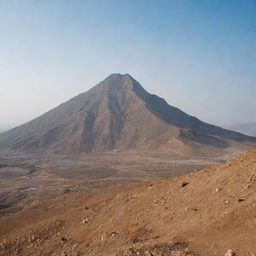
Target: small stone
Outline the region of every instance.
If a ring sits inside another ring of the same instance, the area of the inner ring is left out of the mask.
[[[192,211],[196,212],[200,210],[199,208],[191,207],[185,207],[185,211],[188,212],[188,211]]]
[[[87,218],[83,220],[82,223],[83,224],[87,224],[89,221]]]
[[[214,189],[217,191],[215,192],[219,192],[223,189],[219,188]]]
[[[242,202],[246,200],[244,198],[240,198],[239,197],[238,202]]]
[[[189,183],[184,181],[183,183],[182,181],[181,187],[184,187],[188,185]]]
[[[110,235],[113,237],[117,235],[118,233],[114,231],[113,233],[112,231]]]
[[[35,237],[32,233],[31,237],[30,235],[28,240],[30,241],[28,242],[31,242],[35,240]]]
[[[67,240],[67,238],[63,236],[60,236],[60,239],[62,242],[66,242]]]
[[[63,192],[64,195],[70,195],[72,191],[71,190],[70,188],[65,188]]]
[[[244,186],[244,189],[248,189],[252,186],[249,184],[248,184]]]
[[[223,203],[225,204],[229,204],[229,200],[227,200]]]
[[[226,252],[225,256],[236,256],[236,254],[230,249]]]

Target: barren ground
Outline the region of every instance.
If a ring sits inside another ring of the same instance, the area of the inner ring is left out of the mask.
[[[14,213],[10,213],[10,208],[1,209],[2,216],[0,220],[0,255],[128,255],[204,255],[211,256],[224,255],[227,250],[231,248],[239,255],[256,255],[256,238],[255,234],[256,222],[256,199],[255,195],[256,183],[256,151],[252,151],[226,163],[208,167],[202,170],[172,178],[152,180],[147,177],[145,181],[135,182],[124,184],[119,182],[106,186],[85,183],[92,188],[85,188],[82,179],[78,178],[62,177],[57,173],[62,172],[57,168],[51,179],[47,176],[43,179],[44,170],[31,172],[36,177],[27,179],[35,179],[42,188],[46,183],[48,188],[42,193],[38,193],[38,187],[29,187],[25,198],[17,203]],[[122,163],[122,166],[138,166],[138,160],[136,156],[132,162]],[[90,160],[84,156],[78,159],[83,162],[95,160],[97,156],[90,156]],[[57,188],[53,189],[54,184],[60,184]]]
[[[223,161],[223,159],[182,159],[161,155],[161,156],[156,153],[139,155],[134,153],[124,154],[107,153],[109,154],[96,154],[73,156],[57,156],[47,155],[41,156],[23,155],[1,158],[0,161],[0,216],[8,213],[12,213],[20,210],[21,204],[17,204],[25,199],[42,195],[47,192],[52,191],[61,192],[68,188],[73,190],[86,191],[96,187],[104,187],[111,184],[122,183],[168,177],[172,177],[193,171],[215,163]]]

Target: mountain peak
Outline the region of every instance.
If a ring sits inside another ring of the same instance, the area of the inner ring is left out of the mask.
[[[112,73],[114,74],[111,74],[98,84],[94,87],[91,89],[99,89],[103,90],[114,91],[119,90],[117,91],[124,90],[135,90],[136,88],[141,90],[144,91],[144,90],[140,84],[129,74],[128,73],[124,74],[116,73]]]
[[[128,73],[123,74],[119,73],[113,73],[108,76],[111,77],[113,76],[114,77],[120,77],[118,76],[124,77],[128,77],[126,76],[130,77],[132,76]]]
[[[124,74],[118,73],[113,73],[109,75],[105,80],[112,79],[123,79],[130,78],[135,79],[128,73]]]
[[[216,147],[220,154],[226,149],[242,146],[255,147],[256,139],[247,136],[205,123],[168,104],[164,99],[149,93],[129,74],[115,74],[111,75],[87,92],[81,94],[62,104],[41,116],[25,124],[0,135],[0,149],[27,152],[49,152],[70,154],[81,153],[134,150],[155,151],[160,150],[177,154],[205,154],[216,154]]]
[[[116,73],[112,73],[114,74],[111,74],[101,82],[107,81],[110,82],[115,82],[117,81],[122,82],[131,80],[129,81],[135,81],[135,79],[129,74],[128,73],[124,74]]]

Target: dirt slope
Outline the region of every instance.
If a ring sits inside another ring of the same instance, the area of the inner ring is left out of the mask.
[[[147,182],[117,185],[85,192],[78,192],[49,195],[33,202],[20,212],[0,219],[0,255],[133,255],[195,255],[189,252],[190,250],[199,255],[216,256],[223,255],[230,248],[242,256],[256,254],[256,193],[256,151],[252,151],[222,165],[209,167],[200,171],[174,178]]]
[[[165,100],[149,93],[135,80],[129,75],[113,74],[87,92],[77,96],[34,120],[0,135],[0,149],[32,153],[51,153],[74,154],[81,153],[135,150],[146,151],[160,151],[169,152],[175,155],[189,156],[194,155],[205,156],[216,155],[249,149],[256,146],[256,138],[247,136],[205,123],[168,104]]]

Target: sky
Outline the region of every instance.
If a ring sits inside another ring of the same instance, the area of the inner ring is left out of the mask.
[[[129,73],[148,91],[166,99],[168,103],[204,121],[220,125],[256,121],[256,0],[104,0],[0,0],[0,130],[8,129],[33,119],[54,107],[80,93],[86,91],[112,73]]]

